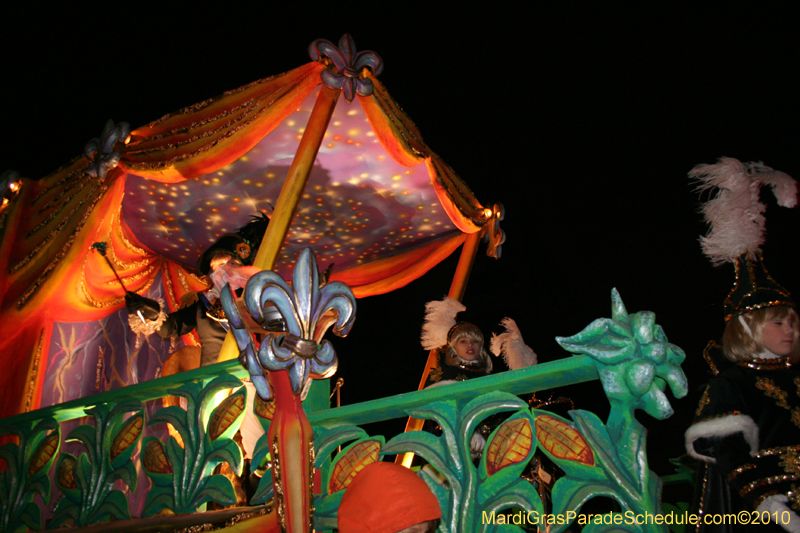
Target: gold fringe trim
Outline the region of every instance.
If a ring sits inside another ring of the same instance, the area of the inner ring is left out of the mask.
[[[86,195],[72,210],[38,245],[34,247],[32,251],[9,269],[9,273],[12,274],[18,271],[29,262],[48,244],[56,237],[71,220],[74,215],[78,212],[86,201],[96,194],[99,188],[101,189],[100,197],[105,191],[106,187],[96,187]],[[98,196],[88,209],[89,214],[99,198]],[[78,224],[79,229],[85,221],[86,215],[84,219]],[[33,230],[26,235],[26,238],[30,236]]]
[[[767,485],[770,485],[786,481],[796,481],[800,478],[800,474],[795,474],[791,475],[779,475],[771,476],[754,481],[744,486],[739,492],[740,496],[743,498],[748,494],[757,488]]]
[[[210,284],[204,276],[199,276],[192,272],[188,272],[189,276],[193,278],[198,282],[203,284],[205,287],[210,288]]]
[[[121,226],[121,222],[115,225],[112,218],[112,228],[116,229],[119,238],[129,250],[131,250],[141,255],[149,255],[145,250],[141,248],[134,245],[125,236]],[[121,221],[121,210],[122,206],[120,201],[120,205],[115,215],[118,221]]]
[[[152,271],[156,269],[155,265],[151,265],[150,267],[143,271],[132,275],[121,278],[126,285],[129,282],[133,282],[148,276]],[[110,286],[117,285],[119,282],[115,279],[106,282],[106,285]]]
[[[169,270],[165,268],[162,271],[162,281],[164,285],[166,290],[167,296],[170,302],[170,309],[176,309],[179,307],[178,300],[175,294],[173,285]]]
[[[744,472],[758,467],[755,464],[751,463],[750,464],[746,464],[738,467],[731,471],[727,476],[727,481],[730,483],[739,475]]]
[[[52,259],[50,264],[46,267],[37,279],[32,285],[17,301],[17,308],[21,309],[27,302],[38,290],[48,277],[51,272],[57,267],[60,262],[66,255],[80,231],[96,205],[103,196],[107,190],[107,186],[101,186],[99,192],[93,201],[88,207],[86,211],[60,252]]]
[[[710,403],[709,388],[710,387],[706,387],[700,400],[697,408],[695,414],[696,416],[700,416],[702,410]]]
[[[26,399],[24,408],[24,412],[30,412],[33,401],[33,396],[35,392],[36,382],[38,374],[41,356],[43,348],[43,343],[45,334],[44,329],[40,334],[35,353],[33,362],[33,366],[31,374],[28,384],[28,391],[26,395]]]
[[[85,179],[74,179],[60,190],[60,194],[54,197],[38,210],[37,215],[41,215],[45,211],[57,204],[61,200],[62,200],[67,193],[76,187],[85,185],[85,183],[91,180]],[[72,195],[70,198],[62,202],[59,208],[61,208],[71,200],[76,195]],[[75,194],[80,193],[79,189]],[[87,174],[82,177],[87,178]]]
[[[756,457],[765,457],[775,455],[779,455],[794,451],[796,453],[800,453],[800,446],[786,446],[782,447],[778,447],[767,449],[757,451]]]
[[[255,109],[250,113],[245,113],[240,117],[227,121],[215,129],[192,137],[178,143],[170,143],[144,150],[130,150],[127,154],[153,154],[173,150],[179,147],[205,138],[218,135],[222,130],[229,129],[218,137],[191,152],[178,155],[168,159],[148,162],[142,162],[129,165],[132,170],[156,170],[174,166],[177,162],[194,158],[203,153],[208,151],[221,142],[233,136],[242,129],[253,123],[272,106],[277,99],[274,99],[259,109]],[[147,138],[156,139],[171,136],[173,132],[167,132]],[[254,106],[249,99],[245,104],[250,104],[249,108]],[[188,129],[184,127],[174,131],[184,131]],[[214,121],[214,117],[202,123]],[[221,114],[216,117],[228,116],[225,114]],[[236,110],[245,108],[244,104]],[[192,123],[188,128],[195,127]]]
[[[187,278],[182,269],[178,268],[180,269],[177,269],[177,276],[182,288],[183,289],[185,293],[192,292],[188,284]]]
[[[261,84],[270,82],[280,77],[284,76],[286,72],[256,80],[238,88],[224,92],[222,95],[199,102],[183,108],[177,112],[169,113],[156,120],[149,123],[148,127],[152,128],[175,116],[184,115],[196,112],[225,97],[240,93],[250,88]]]
[[[36,204],[38,200],[42,199],[51,191],[62,187],[64,183],[73,179],[76,174],[84,173],[89,166],[89,161],[82,155],[77,157],[76,157],[66,164],[60,167],[43,179],[56,175],[63,171],[67,167],[74,164],[80,159],[84,159],[84,165],[77,168],[62,178],[57,182],[44,189],[32,202],[32,204]]]

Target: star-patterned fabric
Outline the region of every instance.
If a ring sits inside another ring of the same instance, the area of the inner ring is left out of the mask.
[[[54,324],[61,338],[71,335],[64,324],[80,323],[82,337],[102,336],[103,320],[122,309],[124,292],[107,262],[111,263],[129,291],[163,296],[168,312],[177,309],[184,294],[204,289],[207,283],[196,275],[193,268],[202,251],[222,234],[233,231],[259,212],[271,213],[319,92],[322,62],[312,62],[280,75],[266,78],[167,115],[133,131],[111,147],[113,154],[105,157],[116,164],[102,174],[91,174],[92,162],[81,156],[39,181],[24,180],[19,196],[0,215],[0,295],[0,353],[10,354],[1,381],[7,393],[0,402],[0,417],[39,407],[46,378],[55,367],[50,355],[85,366],[83,347],[54,347]],[[352,102],[339,98],[276,264],[276,271],[288,280],[299,252],[307,246],[315,250],[321,270],[334,263],[331,280],[348,283],[357,297],[390,292],[418,278],[458,248],[469,233],[479,232],[494,215],[479,203],[462,179],[423,142],[420,132],[378,80],[365,70],[376,90],[370,96],[359,96]],[[121,386],[128,378],[105,379],[102,374],[112,368],[100,360],[88,365],[97,371],[92,383]],[[59,402],[84,395],[86,387],[64,385]],[[128,348],[122,343],[102,349],[120,358]],[[93,242],[106,242],[106,257],[92,249]],[[60,365],[60,375],[78,375]],[[105,129],[128,133],[128,128]]]

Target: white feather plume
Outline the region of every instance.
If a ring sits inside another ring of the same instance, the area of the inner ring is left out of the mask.
[[[759,199],[759,192],[762,184],[770,185],[780,205],[789,208],[797,206],[797,183],[788,175],[757,162],[743,163],[733,158],[722,157],[715,165],[697,165],[689,172],[689,177],[697,182],[696,190],[701,191],[716,189],[714,196],[703,205],[701,211],[710,227],[707,235],[700,238],[703,252],[715,266],[727,262],[732,262],[745,251],[751,254],[759,252],[764,242],[765,220],[763,213],[766,207]]]
[[[459,301],[449,297],[445,297],[440,301],[431,301],[426,304],[426,310],[425,321],[422,327],[421,342],[423,348],[427,350],[432,350],[441,347],[447,343],[447,334],[452,327],[456,324],[455,318],[457,314],[466,310],[466,307]]]
[[[490,343],[490,350],[496,356],[502,355],[508,367],[512,370],[534,365],[538,363],[538,358],[535,352],[524,342],[516,322],[510,318],[504,318],[500,324],[507,330],[499,335],[493,333]]]

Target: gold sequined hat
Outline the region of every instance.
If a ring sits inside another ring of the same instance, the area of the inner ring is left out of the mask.
[[[752,255],[744,253],[735,260],[735,282],[733,288],[725,300],[724,305],[726,322],[734,317],[768,307],[785,306],[795,308],[795,303],[789,292],[775,281],[770,275],[767,270],[760,252]]]

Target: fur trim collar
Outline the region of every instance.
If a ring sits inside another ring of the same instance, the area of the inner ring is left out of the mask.
[[[716,463],[715,458],[699,454],[694,448],[694,443],[697,439],[702,438],[724,437],[741,432],[751,449],[750,455],[755,456],[759,448],[759,431],[758,427],[750,416],[741,414],[734,414],[697,422],[688,428],[685,434],[685,444],[687,452],[694,458],[711,463]]]

